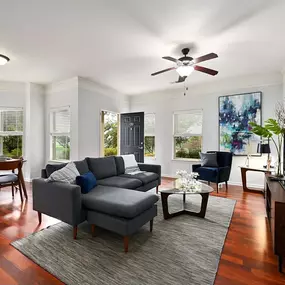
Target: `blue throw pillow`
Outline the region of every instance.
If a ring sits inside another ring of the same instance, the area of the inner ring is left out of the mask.
[[[93,173],[89,171],[89,172],[86,173],[82,175],[76,177],[76,184],[80,186],[81,187],[81,191],[84,195],[85,194],[92,190],[97,184],[96,178]]]

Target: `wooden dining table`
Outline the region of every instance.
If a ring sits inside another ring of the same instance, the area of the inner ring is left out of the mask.
[[[22,189],[23,189],[24,195],[27,200],[28,198],[28,197],[25,183],[23,174],[22,167],[19,170],[18,168],[18,174]],[[0,162],[2,164],[4,164],[13,161],[21,161],[22,166],[23,166],[23,164],[27,161],[21,158],[18,159],[8,159],[1,161]],[[11,169],[12,172],[16,171],[14,170],[16,169]]]

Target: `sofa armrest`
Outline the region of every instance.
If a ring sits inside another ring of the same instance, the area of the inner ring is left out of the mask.
[[[196,171],[200,166],[201,168],[201,164],[193,164],[192,167],[192,172],[196,172]]]
[[[55,182],[46,182],[45,179],[39,178],[41,179],[34,179],[32,183],[33,195],[33,209],[40,212],[63,221],[71,225],[76,225],[82,222],[86,218],[82,216],[82,209],[81,190],[80,186],[65,183]]]
[[[138,165],[141,171],[144,171],[156,173],[159,175],[159,186],[161,183],[161,165],[151,164],[138,163]]]

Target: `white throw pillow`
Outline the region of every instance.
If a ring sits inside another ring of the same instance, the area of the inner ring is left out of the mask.
[[[46,181],[49,182],[61,182],[65,183],[74,184],[76,180],[76,177],[80,175],[74,163],[73,162],[69,162],[66,166],[52,173]]]
[[[123,161],[124,159],[125,169],[125,174],[129,174],[140,171],[139,166],[138,168],[137,160],[136,162],[134,154],[131,154],[127,155],[122,155]]]

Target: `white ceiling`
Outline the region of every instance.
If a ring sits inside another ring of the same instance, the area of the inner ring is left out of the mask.
[[[170,83],[178,78],[175,70],[152,78],[150,73],[172,66],[171,62],[161,59],[162,56],[170,55],[176,57],[180,56],[179,50],[186,46],[195,46],[190,55],[196,57],[211,52],[217,53],[220,57],[201,65],[219,70],[219,75],[212,77],[195,71],[187,80],[188,85],[247,74],[282,71],[285,66],[285,0],[279,0],[160,0],[51,0],[47,1],[31,0],[20,1],[16,0],[0,0],[0,52],[12,58],[8,65],[0,66],[0,80],[25,81],[48,83],[79,75],[90,79],[126,94],[136,94],[159,89],[174,88]]]

